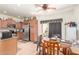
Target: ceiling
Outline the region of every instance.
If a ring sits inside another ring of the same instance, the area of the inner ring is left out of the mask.
[[[28,17],[34,15],[39,13],[37,12],[39,9],[39,7],[37,7],[33,4],[0,4],[0,13],[1,13],[13,16],[18,17]],[[73,5],[69,4],[53,4],[55,5],[51,4],[51,6],[56,7],[56,10],[60,10],[64,8],[66,8]],[[50,11],[53,12],[55,11]],[[43,12],[42,11],[42,13],[43,13]]]

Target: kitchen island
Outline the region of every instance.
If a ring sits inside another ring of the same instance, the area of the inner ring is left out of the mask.
[[[17,37],[12,37],[10,38],[4,39],[0,39],[0,55],[15,55],[17,51]]]

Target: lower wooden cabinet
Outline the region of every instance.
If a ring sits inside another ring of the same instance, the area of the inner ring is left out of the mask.
[[[17,39],[18,38],[15,37],[11,38],[0,40],[0,55],[15,55],[17,52]]]
[[[17,32],[18,41],[19,40],[23,40],[24,36],[23,32]]]

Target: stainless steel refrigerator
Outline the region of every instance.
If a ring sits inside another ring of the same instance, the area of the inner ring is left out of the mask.
[[[24,40],[29,41],[30,37],[29,39],[29,25],[24,25],[23,28]]]

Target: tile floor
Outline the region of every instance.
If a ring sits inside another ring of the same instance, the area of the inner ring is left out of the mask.
[[[18,48],[17,51],[17,55],[36,55],[37,51],[36,50],[37,45],[32,42],[25,42],[19,41],[17,44]]]

